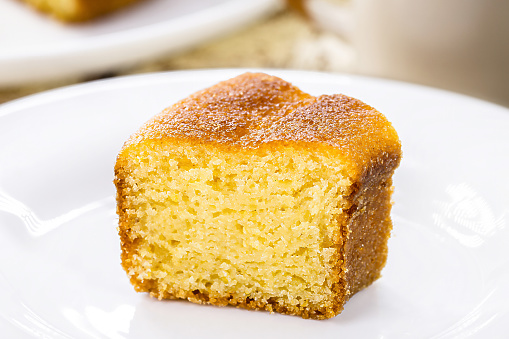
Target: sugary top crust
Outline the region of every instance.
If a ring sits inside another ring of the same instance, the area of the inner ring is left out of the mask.
[[[363,168],[372,167],[373,162],[384,163],[393,169],[398,165],[401,154],[401,146],[396,131],[384,116],[375,109],[356,99],[340,94],[315,97],[303,92],[291,84],[279,78],[261,73],[246,73],[232,79],[224,81],[190,96],[173,105],[154,117],[129,139],[124,146],[124,150],[146,140],[181,140],[200,143],[211,143],[239,151],[244,150],[265,148],[283,144],[320,149],[325,149],[350,164],[351,170],[360,175]]]

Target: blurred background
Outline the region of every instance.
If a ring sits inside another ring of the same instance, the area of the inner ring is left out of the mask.
[[[0,103],[53,88],[100,79],[143,73],[192,69],[257,67],[306,70],[365,75],[399,80],[441,88],[509,106],[509,1],[501,0],[288,0],[261,0],[257,1],[235,0],[146,0],[99,18],[77,23],[62,22],[20,0],[0,0]]]

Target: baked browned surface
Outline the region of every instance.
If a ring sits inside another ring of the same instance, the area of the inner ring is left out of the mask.
[[[378,279],[387,257],[387,243],[392,226],[390,217],[392,185],[392,175],[400,160],[401,146],[395,130],[382,114],[360,101],[343,95],[310,96],[284,80],[263,74],[247,73],[194,94],[170,107],[149,121],[124,144],[115,167],[120,234],[122,249],[122,264],[136,290],[161,298],[182,298],[193,302],[261,309],[316,319],[330,318],[338,314],[350,296]],[[202,212],[197,202],[211,204]],[[200,259],[210,274],[200,272]],[[255,222],[258,213],[267,213],[263,220]],[[257,261],[269,251],[273,255]],[[209,216],[219,203],[224,205]],[[211,174],[207,181],[204,174],[209,169]],[[195,250],[209,245],[209,251]],[[180,265],[188,269],[172,270]],[[241,182],[251,183],[240,189]],[[247,201],[239,207],[236,201]],[[190,216],[181,220],[181,213]]]
[[[130,5],[143,0],[21,0],[37,9],[65,22],[82,22],[91,20]]]
[[[343,95],[326,95],[314,97],[301,91],[296,87],[281,79],[263,74],[247,74],[243,75],[218,84],[208,89],[198,92],[170,107],[152,119],[130,138],[125,147],[149,139],[176,139],[210,143],[231,148],[255,149],[264,146],[293,143],[312,143],[314,147],[324,147],[338,156],[349,166],[349,173],[354,177],[358,177],[377,167],[374,162],[399,161],[400,155],[400,144],[396,131],[382,114],[359,100]],[[392,168],[393,164],[387,164],[386,168]]]

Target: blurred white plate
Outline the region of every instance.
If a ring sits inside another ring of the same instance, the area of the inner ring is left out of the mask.
[[[361,99],[385,113],[399,132],[404,148],[404,159],[395,176],[394,232],[389,245],[389,259],[382,278],[350,299],[343,313],[331,320],[315,321],[269,313],[198,305],[181,301],[157,301],[134,291],[120,265],[119,240],[117,236],[113,179],[113,167],[116,155],[125,140],[147,119],[165,107],[195,91],[243,72],[239,69],[156,74],[107,80],[52,91],[0,106],[0,308],[0,333],[7,338],[32,337],[71,338],[161,338],[166,337],[227,338],[453,338],[461,337],[494,338],[505,336],[509,319],[509,214],[509,110],[492,104],[446,92],[402,83],[367,78],[287,71],[270,71],[314,94],[341,92]]]
[[[12,86],[35,82],[55,80],[62,78],[113,71],[146,59],[177,52],[221,35],[250,23],[281,8],[282,2],[278,0],[149,0],[90,23],[70,25],[60,23],[16,0],[0,0],[0,86]]]

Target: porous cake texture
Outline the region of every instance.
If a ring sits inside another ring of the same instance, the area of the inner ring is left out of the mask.
[[[310,96],[282,79],[264,74],[246,73],[194,94],[168,108],[150,120],[126,142],[118,156],[115,168],[122,264],[136,290],[161,299],[186,299],[193,302],[266,310],[316,319],[331,318],[341,312],[346,300],[378,278],[387,258],[387,243],[392,226],[390,215],[393,172],[400,162],[401,148],[396,131],[382,114],[360,101],[343,95]]]
[[[112,12],[136,2],[139,2],[143,0],[21,0],[41,11],[47,13],[60,20],[66,22],[80,22],[87,21]]]

